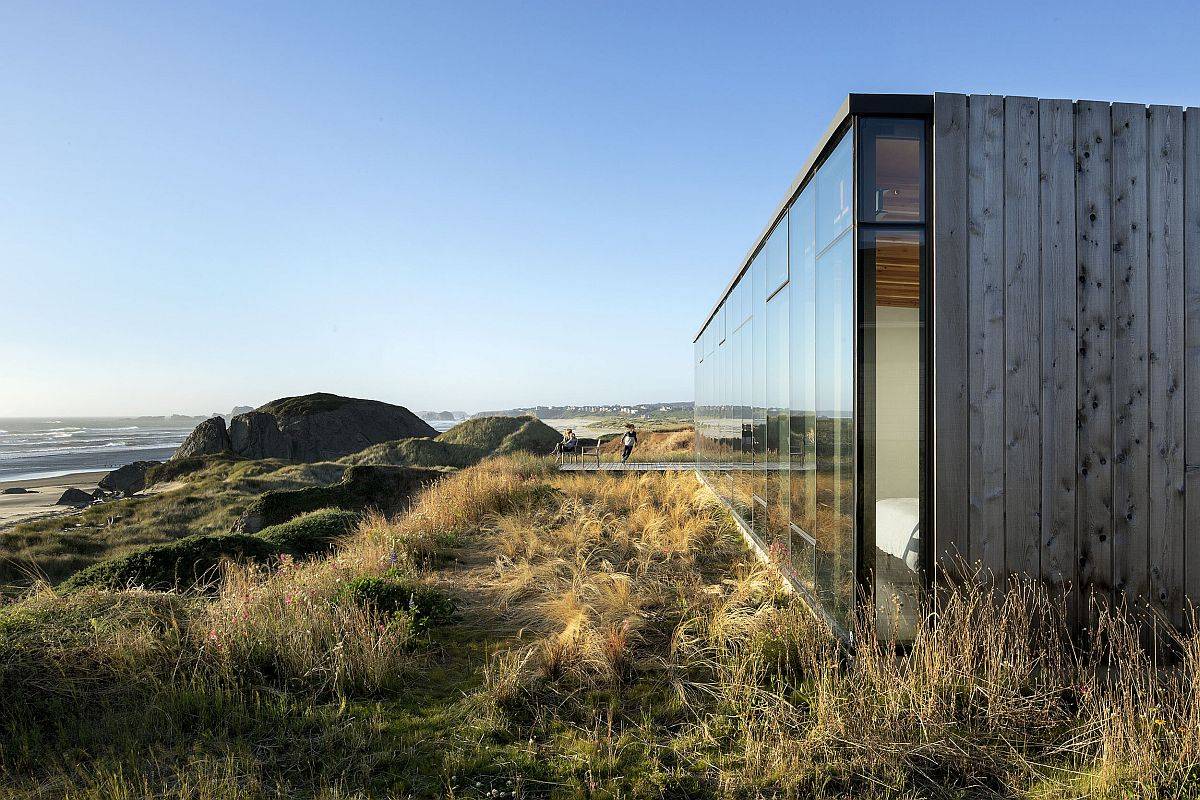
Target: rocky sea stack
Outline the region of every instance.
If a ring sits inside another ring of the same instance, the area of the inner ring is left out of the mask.
[[[99,481],[99,489],[109,492],[117,492],[127,496],[140,492],[146,487],[146,474],[149,469],[162,462],[156,461],[139,461],[121,467],[111,472]]]
[[[360,451],[369,446],[398,439],[437,435],[435,430],[406,408],[378,401],[343,397],[326,393],[278,399],[249,412],[234,416],[227,427],[223,418],[213,417],[200,424],[174,454],[172,460],[226,452],[247,459],[277,458],[300,462],[311,462],[336,459]]]

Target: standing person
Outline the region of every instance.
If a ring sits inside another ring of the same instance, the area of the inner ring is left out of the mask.
[[[623,447],[622,454],[622,464],[626,464],[633,450],[637,443],[637,435],[633,424],[629,422],[626,426],[626,430],[622,438],[622,443]]]

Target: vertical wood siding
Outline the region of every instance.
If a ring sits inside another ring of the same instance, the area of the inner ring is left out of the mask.
[[[1113,414],[1113,589],[1128,598],[1147,596],[1149,589],[1148,557],[1149,503],[1149,287],[1147,231],[1147,169],[1146,108],[1140,105],[1114,104],[1112,108],[1112,206],[1113,328],[1112,332]]]
[[[1077,374],[1076,343],[1076,256],[1074,108],[1069,100],[1044,100],[1039,103],[1040,135],[1041,312],[1042,373],[1041,388],[1042,451],[1041,522],[1041,572],[1053,589],[1059,592],[1074,581],[1076,514],[1076,396]],[[1070,607],[1072,618],[1077,612]]]
[[[933,279],[934,303],[936,310],[934,324],[934,426],[943,433],[934,439],[934,512],[938,534],[936,545],[937,568],[954,572],[960,561],[969,558],[968,531],[968,487],[967,474],[969,433],[967,375],[968,357],[966,331],[968,299],[967,230],[968,123],[966,95],[936,94],[934,102],[934,231],[937,265]]]
[[[1010,97],[1005,100],[1004,219],[1005,269],[1005,400],[1004,404],[1005,452],[1005,547],[1007,571],[1013,573],[1040,575],[1041,502],[1041,299],[1039,143],[1039,117],[1036,99]]]
[[[1149,599],[1172,623],[1181,624],[1183,615],[1184,499],[1184,416],[1183,399],[1185,281],[1183,232],[1184,228],[1183,112],[1176,107],[1150,106],[1148,130],[1149,164],[1148,200],[1150,307],[1150,486]]]
[[[975,96],[970,104],[968,203],[968,220],[969,326],[967,338],[970,344],[970,441],[969,464],[963,464],[970,481],[969,556],[989,574],[1002,580],[1006,569],[1004,541],[1005,507],[1004,484],[1004,338],[1005,334],[1004,193],[1004,98]]]
[[[1185,592],[1190,602],[1200,607],[1200,540],[1197,533],[1187,536],[1186,532],[1200,532],[1200,109],[1190,107],[1185,114],[1185,226],[1184,231],[1186,299],[1185,320],[1185,536],[1184,546]]]
[[[1148,602],[1163,617],[1182,624],[1187,600],[1200,602],[1200,110],[1101,102],[938,94],[934,104],[934,544],[937,554],[958,553],[986,571],[1037,575],[1051,586],[1084,589],[1102,601]]]

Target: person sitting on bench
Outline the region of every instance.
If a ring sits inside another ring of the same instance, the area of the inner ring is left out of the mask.
[[[575,434],[572,429],[568,429],[564,435],[562,440],[555,447],[554,453],[557,455],[562,455],[575,452],[579,442]]]

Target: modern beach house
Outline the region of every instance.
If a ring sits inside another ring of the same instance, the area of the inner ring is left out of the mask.
[[[942,93],[936,95],[849,95],[695,336],[697,471],[801,595],[836,628],[846,631],[855,604],[870,596],[884,632],[904,639],[931,584],[964,569],[981,576],[1029,575],[1066,594],[1069,613],[1082,623],[1087,598],[1135,604],[1181,626],[1189,600],[1200,603],[1200,108]]]

